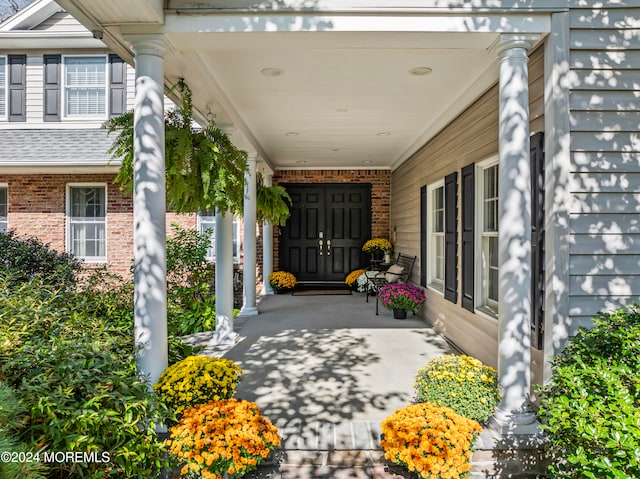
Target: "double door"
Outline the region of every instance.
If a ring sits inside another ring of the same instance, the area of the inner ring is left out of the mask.
[[[363,244],[370,236],[371,228],[370,185],[323,184],[319,185],[284,184],[293,201],[291,216],[284,227],[280,231],[279,263],[280,269],[293,273],[299,281],[316,282],[341,282],[349,272],[364,265],[367,259],[361,250]]]

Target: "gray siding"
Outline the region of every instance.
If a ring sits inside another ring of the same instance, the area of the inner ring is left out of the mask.
[[[416,215],[419,210],[421,186],[433,183],[469,164],[481,161],[496,155],[498,151],[498,95],[497,86],[493,86],[411,158],[392,172],[391,225],[396,227],[398,235],[395,251],[420,257],[420,226]],[[480,314],[474,314],[462,308],[460,293],[457,305],[444,299],[441,293],[427,288],[427,300],[421,312],[450,340],[458,347],[488,364],[495,366],[497,361],[497,320]],[[544,62],[543,47],[531,53],[529,67],[531,132],[544,130]],[[459,180],[458,203],[458,292],[461,284],[461,225],[460,182]],[[420,265],[417,260],[410,280],[419,285]]]
[[[638,300],[640,293],[640,160],[640,32],[638,28],[639,8],[629,8],[620,3],[604,2],[605,8],[584,8],[574,4],[570,11],[570,102],[572,171],[570,181],[572,200],[570,207],[570,228],[571,236],[569,267],[569,313],[572,332],[580,325],[590,325],[592,317],[600,311],[620,307]]]
[[[71,32],[86,31],[86,28],[72,16],[66,12],[57,12],[34,28],[34,30],[57,31]]]

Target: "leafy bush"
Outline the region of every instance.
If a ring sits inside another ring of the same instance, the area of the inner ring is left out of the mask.
[[[182,336],[199,332],[215,330],[215,299],[212,289],[214,278],[214,265],[206,260],[207,250],[210,244],[210,232],[201,234],[192,229],[184,229],[176,225],[172,225],[172,236],[167,238],[167,283],[168,305],[168,328],[170,333]]]
[[[397,410],[384,420],[381,425],[382,437],[381,446],[385,452],[385,458],[414,472],[423,478],[452,478],[467,477],[470,468],[473,442],[482,429],[478,423],[455,413],[452,409],[438,406],[432,403],[410,405]]]
[[[496,371],[475,358],[464,355],[455,355],[451,354],[433,358],[417,373],[414,385],[418,399],[422,402],[430,402],[442,406],[452,408],[456,413],[479,422],[484,422],[493,414],[499,399]]]
[[[14,284],[27,281],[37,275],[41,276],[46,284],[67,288],[71,287],[75,284],[76,276],[80,269],[80,261],[69,254],[55,251],[35,237],[21,237],[12,231],[0,234],[0,272],[10,276]]]
[[[255,403],[247,401],[239,401],[232,398],[220,401],[197,405],[186,410],[179,423],[171,429],[171,441],[170,452],[183,464],[182,474],[193,473],[204,479],[221,477],[225,472],[233,478],[238,478],[255,469],[280,442],[277,430],[267,419],[263,417]]]
[[[550,440],[549,449],[551,456],[550,475],[555,478],[588,478],[595,479],[640,477],[640,366],[640,307],[635,304],[626,309],[603,314],[594,319],[594,329],[581,328],[563,351],[552,362],[554,372],[550,384],[540,389],[542,401],[539,413]]]
[[[29,451],[25,444],[19,443],[18,438],[18,433],[24,427],[18,417],[24,415],[24,411],[13,390],[0,381],[0,452],[9,453],[9,460],[0,460],[0,477],[4,478],[21,479],[39,479],[44,478],[44,474],[46,470],[45,464],[32,460],[33,456],[23,456],[28,460],[21,460],[21,454],[30,454],[34,451]]]
[[[191,356],[169,367],[163,372],[154,388],[163,403],[178,415],[190,406],[233,397],[236,392],[236,387],[243,374],[242,369],[230,359],[201,356]]]

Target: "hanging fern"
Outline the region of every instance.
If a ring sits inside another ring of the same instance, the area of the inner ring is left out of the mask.
[[[225,133],[215,126],[212,120],[203,128],[193,127],[193,110],[191,89],[181,80],[174,87],[181,97],[181,105],[165,114],[165,160],[168,209],[178,212],[212,211],[216,209],[242,215],[244,199],[244,175],[247,168],[247,153],[236,148]],[[133,189],[133,147],[134,141],[133,112],[128,112],[106,123],[110,133],[119,133],[108,151],[114,159],[121,158],[122,163],[115,180],[124,191],[131,193]],[[257,201],[257,214],[259,222],[265,220],[281,226],[289,216],[290,197],[282,187],[265,187],[259,177]]]

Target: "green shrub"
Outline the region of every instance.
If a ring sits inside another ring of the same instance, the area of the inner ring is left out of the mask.
[[[635,304],[627,309],[602,314],[594,319],[594,327],[590,329],[581,328],[560,355],[553,359],[553,374],[550,384],[538,390],[543,395],[539,413],[550,440],[549,451],[551,458],[550,475],[555,478],[588,478],[592,479],[617,478],[640,478],[640,307]]]
[[[210,232],[201,234],[192,229],[184,229],[176,225],[172,225],[172,236],[167,238],[167,264],[168,328],[170,333],[182,336],[199,332],[215,330],[215,298],[212,288],[214,277],[214,265],[206,259],[207,251],[210,244]]]
[[[70,254],[55,251],[35,237],[19,237],[13,230],[5,233],[0,233],[0,273],[11,276],[12,282],[19,283],[30,279],[37,275],[41,276],[46,284],[68,288],[75,284],[76,276],[80,269],[80,261]]]
[[[28,450],[26,445],[18,441],[18,433],[24,427],[19,417],[24,415],[24,411],[13,390],[0,381],[0,453],[10,454],[8,458],[0,459],[0,477],[16,479],[40,479],[45,477],[46,465],[36,460],[32,454],[37,451]]]
[[[456,355],[450,354],[431,359],[416,375],[415,384],[416,395],[421,403],[431,402],[443,407],[448,407],[452,409],[458,414],[479,422],[484,422],[492,415],[499,399],[496,371],[475,358],[464,355]]]

